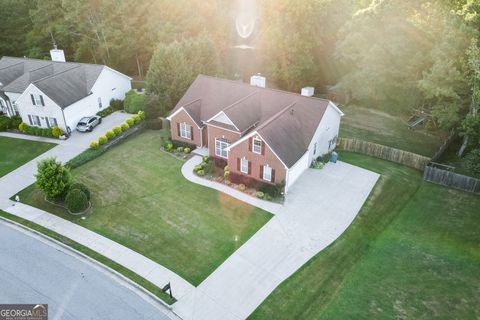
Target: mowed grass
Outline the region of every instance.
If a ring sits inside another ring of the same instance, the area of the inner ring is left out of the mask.
[[[158,131],[147,131],[123,143],[88,163],[73,170],[73,174],[77,180],[89,186],[92,192],[93,207],[84,220],[70,216],[62,208],[50,205],[44,201],[41,192],[33,186],[26,189],[20,194],[22,202],[38,207],[72,221],[122,244],[148,257],[175,272],[196,286],[203,280],[271,218],[271,214],[251,206],[211,189],[191,183],[182,176],[181,169],[183,162],[160,150],[160,136]]]
[[[381,144],[426,156],[433,156],[442,143],[446,136],[445,132],[427,130],[419,126],[413,130],[408,129],[408,116],[392,115],[382,111],[374,109],[369,109],[353,105],[340,107],[345,114],[341,121],[340,132],[340,137],[349,138],[354,138]]]
[[[0,177],[1,177],[26,163],[52,148],[57,145],[51,143],[47,143],[14,138],[0,136]]]
[[[385,161],[342,151],[341,160],[381,173],[382,177],[356,219],[343,235],[324,251],[320,253],[274,291],[254,313],[249,319],[426,319],[432,318],[451,319],[474,319],[480,317],[480,276],[480,221],[479,216],[480,196],[435,185],[422,181],[420,172]]]

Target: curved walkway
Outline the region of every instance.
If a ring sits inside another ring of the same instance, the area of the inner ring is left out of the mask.
[[[194,174],[193,171],[194,167],[202,162],[202,157],[197,155],[191,158],[183,165],[181,170],[184,177],[188,180],[194,183],[202,185],[210,188],[215,189],[221,192],[229,195],[242,201],[262,209],[271,213],[276,214],[282,207],[283,205],[255,198],[243,192],[239,191],[220,183],[202,178]]]
[[[278,285],[290,276],[309,260],[339,237],[353,221],[380,176],[376,173],[341,162],[335,164],[329,163],[321,170],[307,169],[290,190],[284,205],[273,208],[275,216],[195,289],[186,296],[173,305],[173,310],[184,319],[246,319]],[[192,179],[193,165],[199,161],[191,159],[183,166],[182,171],[190,181],[211,187],[231,195],[241,200],[245,199],[235,190],[200,178]],[[253,204],[254,198],[247,196],[246,202]]]

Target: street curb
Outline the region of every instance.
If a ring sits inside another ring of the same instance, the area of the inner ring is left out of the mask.
[[[133,288],[128,288],[134,291],[140,291],[140,293],[147,296],[162,307],[167,309],[171,314],[169,315],[174,315],[180,319],[181,319],[173,310],[173,306],[168,304],[159,298],[149,291],[130,279],[109,267],[87,255],[65,244],[42,233],[36,230],[30,228],[22,224],[4,217],[0,216],[0,223],[4,222],[26,231],[32,233],[65,249],[71,254],[81,259],[83,258],[95,266],[101,269],[117,279],[117,280],[125,282]],[[144,299],[145,299],[142,295],[138,295]],[[96,251],[91,249],[89,250]]]

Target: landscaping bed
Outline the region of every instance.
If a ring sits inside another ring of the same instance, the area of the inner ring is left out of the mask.
[[[88,185],[94,205],[86,215],[84,220],[66,213],[64,209],[45,202],[43,194],[33,185],[20,192],[20,200],[25,203],[55,214],[96,232],[132,249],[172,270],[196,286],[219,266],[223,261],[246,241],[271,218],[271,214],[230,197],[215,190],[197,185],[186,180],[181,173],[181,168],[184,163],[161,151],[158,147],[161,143],[161,132],[146,130],[88,162],[72,170],[75,180]]]

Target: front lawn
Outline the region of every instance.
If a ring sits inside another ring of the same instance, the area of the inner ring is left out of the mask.
[[[50,205],[43,200],[43,195],[33,185],[19,194],[23,202],[46,210],[101,234],[130,248],[146,256],[177,273],[196,286],[213,271],[231,254],[247,240],[271,218],[271,214],[251,206],[211,189],[191,183],[183,177],[180,170],[184,162],[176,159],[160,150],[160,135],[158,131],[147,131],[122,143],[99,157],[73,170],[74,175],[78,181],[86,184],[91,189],[93,207],[85,220],[68,215],[63,209]]]
[[[450,189],[422,181],[420,172],[389,162],[353,153],[341,152],[341,160],[381,173],[382,177],[356,219],[343,235],[325,250],[321,252],[275,290],[254,313],[249,319],[413,319],[424,318],[463,319],[480,317],[479,309],[480,269],[480,222],[478,218],[479,196]]]
[[[0,177],[1,177],[21,166],[45,152],[57,145],[56,144],[20,139],[0,136]]]

